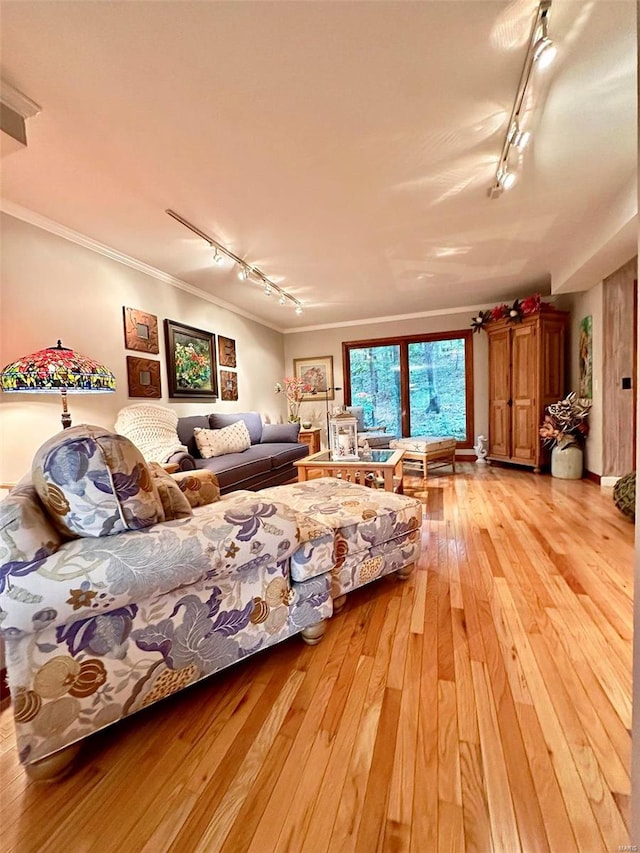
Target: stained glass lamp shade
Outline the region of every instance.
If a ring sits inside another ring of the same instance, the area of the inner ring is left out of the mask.
[[[67,393],[102,393],[116,391],[115,377],[109,369],[90,358],[62,345],[59,339],[55,347],[49,347],[23,357],[3,368],[0,374],[0,386],[4,392],[61,393],[62,399],[62,424],[65,429],[72,424],[67,405]]]

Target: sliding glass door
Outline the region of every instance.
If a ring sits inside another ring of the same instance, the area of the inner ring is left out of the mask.
[[[471,332],[466,331],[343,343],[343,360],[345,371],[345,400],[348,405],[363,407],[365,427],[385,426],[388,433],[396,435],[454,436],[461,447],[473,445],[473,390],[472,343]]]

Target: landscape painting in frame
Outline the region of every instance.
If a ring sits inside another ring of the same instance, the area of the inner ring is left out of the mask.
[[[302,400],[307,402],[319,399],[334,400],[333,375],[333,360],[332,356],[306,358],[294,359],[294,372],[295,376],[311,387],[313,392],[304,394]]]
[[[217,398],[217,369],[214,344],[214,334],[165,319],[166,349],[169,391],[169,396],[173,398],[195,398],[212,400]]]
[[[579,397],[592,399],[592,316],[590,315],[583,318],[580,324],[579,335]]]

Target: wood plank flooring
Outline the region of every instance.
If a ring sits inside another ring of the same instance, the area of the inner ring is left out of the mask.
[[[310,648],[294,637],[90,739],[75,774],[52,786],[29,782],[17,761],[10,709],[0,713],[1,851],[110,851],[262,853],[404,852],[553,853],[615,851],[629,840],[633,527],[615,508],[609,494],[588,481],[561,481],[523,471],[464,464],[454,476],[442,469],[431,476],[426,491],[419,478],[405,477],[405,490],[424,501],[423,557],[409,581],[385,578],[351,594],[320,645]]]

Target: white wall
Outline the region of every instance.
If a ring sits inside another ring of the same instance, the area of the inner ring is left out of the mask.
[[[59,337],[64,344],[107,365],[116,375],[117,391],[113,394],[68,396],[73,424],[92,423],[112,428],[119,408],[141,400],[127,397],[126,355],[148,356],[124,349],[122,310],[124,305],[157,315],[159,323],[161,377],[163,398],[151,402],[172,407],[180,415],[225,411],[256,410],[276,421],[285,413],[282,398],[274,394],[274,384],[284,376],[284,335],[100,254],[5,214],[1,219],[0,342],[0,367],[36,350],[55,344]],[[169,400],[162,323],[164,317],[236,339],[239,394],[238,402],[175,401]],[[44,441],[61,428],[59,395],[2,393],[0,397],[0,485],[15,483],[30,467],[33,454]]]
[[[362,325],[347,325],[334,328],[285,334],[285,357],[287,374],[293,373],[293,359],[299,358],[332,355],[333,359],[334,375],[334,385],[344,388],[344,378],[342,360],[342,341],[351,341],[446,331],[469,330],[473,312],[466,311],[452,314]],[[488,351],[486,333],[473,334],[474,384],[474,439],[478,434],[488,435]],[[300,414],[303,420],[308,418],[319,426],[325,423],[325,402],[301,404]],[[337,392],[335,401],[330,406],[342,404],[343,392]],[[473,451],[468,452],[474,458]]]

